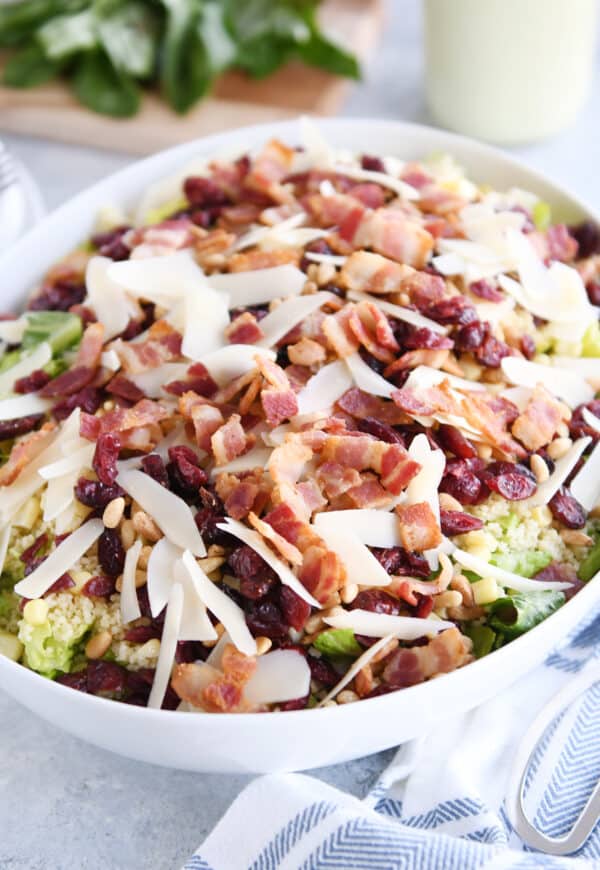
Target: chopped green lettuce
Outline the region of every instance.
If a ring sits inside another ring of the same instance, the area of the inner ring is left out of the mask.
[[[74,314],[68,312],[52,311],[40,311],[27,313],[27,325],[22,342],[22,349],[27,350],[46,340],[50,345],[54,355],[61,353],[78,342],[82,334],[82,325],[81,318]]]
[[[491,564],[503,569],[527,578],[532,577],[549,564],[552,560],[552,556],[545,552],[538,550],[531,549],[520,551],[511,551],[500,553],[494,553],[490,560]]]
[[[549,591],[518,593],[500,598],[488,606],[488,622],[490,627],[501,633],[508,639],[513,639],[523,634],[540,623],[562,606],[566,600],[563,592]]]
[[[92,626],[92,622],[69,615],[69,623],[66,631],[60,611],[51,608],[47,619],[42,625],[32,626],[23,619],[20,623],[18,636],[24,647],[24,660],[27,666],[41,674],[53,678],[58,672],[70,672],[74,657],[79,650],[85,637]],[[81,617],[81,612],[77,615]]]
[[[333,657],[350,656],[355,657],[361,654],[362,649],[357,642],[352,629],[330,629],[320,634],[315,640],[313,644],[317,650],[327,657]]]
[[[179,211],[188,207],[189,204],[184,197],[178,197],[158,206],[148,210],[144,216],[144,224],[147,225],[160,223]]]
[[[483,657],[492,651],[495,647],[495,643],[497,639],[496,633],[489,626],[476,623],[471,623],[462,629],[466,635],[472,640],[473,646],[473,654],[477,659]]]
[[[578,576],[581,581],[588,582],[594,575],[600,571],[600,537],[595,543],[587,555],[582,561],[579,567]]]
[[[532,213],[533,221],[537,230],[544,231],[550,226],[552,218],[551,209],[550,205],[546,202],[542,200],[538,200],[533,207]]]
[[[584,334],[582,341],[582,345],[581,356],[586,357],[600,357],[600,324],[596,319],[588,328]]]

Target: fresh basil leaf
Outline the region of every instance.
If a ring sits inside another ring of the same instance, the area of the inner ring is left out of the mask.
[[[288,40],[268,39],[261,38],[255,41],[240,47],[235,61],[236,65],[253,77],[258,79],[267,77],[290,59],[294,51],[294,47]]]
[[[107,55],[100,49],[82,55],[76,67],[73,79],[73,88],[79,100],[90,109],[99,113],[119,117],[128,117],[134,115],[139,108],[140,96],[138,88],[129,76],[115,69]]]
[[[61,60],[69,57],[79,52],[93,49],[96,45],[98,40],[97,27],[97,19],[91,10],[85,10],[73,15],[64,15],[58,16],[45,23],[37,32],[37,37],[48,59]]]
[[[190,109],[206,92],[211,84],[212,78],[206,48],[198,32],[198,24],[200,16],[200,5],[194,0],[163,0],[168,13],[167,26],[162,53],[160,76],[163,94],[174,110],[182,114]]]
[[[229,0],[226,4],[228,21],[232,32],[241,44],[251,43],[259,39],[273,38],[297,44],[310,40],[311,32],[300,11],[300,5],[278,0],[249,0],[241,5],[235,0]]]
[[[21,42],[29,36],[33,35],[37,28],[46,21],[58,15],[76,12],[83,8],[87,4],[87,0],[20,0],[22,2],[0,3],[0,45],[4,46],[15,45]]]
[[[158,35],[159,21],[153,9],[143,2],[131,2],[118,9],[108,16],[99,18],[97,26],[100,40],[107,54],[115,67],[137,78],[149,78],[154,69],[158,46]]]
[[[325,656],[330,657],[350,656],[355,657],[362,653],[362,649],[356,640],[354,633],[351,629],[331,629],[321,633],[313,642],[314,647]]]
[[[25,88],[37,86],[48,81],[53,78],[59,73],[61,66],[60,64],[47,58],[42,49],[37,43],[32,42],[9,59],[4,68],[3,75],[3,80],[5,84],[11,87]]]
[[[321,68],[333,74],[359,80],[361,76],[360,66],[355,56],[348,52],[318,33],[314,33],[309,41],[299,46],[298,51],[299,56],[306,64]]]
[[[236,56],[237,46],[228,29],[226,23],[223,5],[219,2],[205,2],[202,7],[201,13],[198,25],[198,34],[203,43],[206,53],[208,64],[213,75],[217,74],[230,66]]]

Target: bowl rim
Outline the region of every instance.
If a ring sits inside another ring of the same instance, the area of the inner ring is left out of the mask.
[[[0,272],[5,272],[35,240],[37,235],[60,225],[64,215],[104,188],[127,178],[136,169],[150,169],[156,165],[156,182],[165,176],[166,171],[159,168],[164,161],[174,160],[181,154],[183,167],[193,148],[197,148],[200,155],[215,153],[222,144],[240,142],[247,136],[251,145],[262,132],[265,140],[274,136],[286,137],[297,128],[300,118],[288,120],[249,125],[191,140],[160,151],[132,163],[85,188],[53,210],[8,249],[0,254]],[[398,120],[365,117],[315,119],[316,126],[327,136],[328,130],[343,132],[344,128],[372,128],[377,125],[398,134],[403,133],[444,138],[451,156],[453,146],[527,175],[533,186],[537,184],[551,189],[570,203],[584,216],[600,221],[600,214],[588,203],[539,170],[501,149],[465,136],[431,126]],[[490,654],[450,673],[444,673],[442,682],[447,693],[472,676],[474,683],[478,675],[490,669],[490,659],[500,668],[501,662],[512,657],[517,649],[523,652],[532,647],[544,628],[546,633],[566,620],[564,614],[574,612],[575,603],[589,602],[588,613],[594,613],[594,598],[600,601],[600,576],[589,582],[557,611],[530,631]],[[260,720],[287,722],[309,714],[314,718],[349,715],[343,710],[360,708],[364,714],[377,708],[382,714],[386,706],[391,713],[399,695],[414,701],[416,708],[421,697],[432,693],[432,686],[439,685],[439,678],[375,697],[362,699],[354,704],[286,711],[283,719],[280,712],[271,711],[259,714]],[[191,727],[198,728],[205,719],[214,722],[216,714],[199,711],[187,716],[181,715],[182,711],[143,707],[77,691],[78,703],[95,706],[98,711],[113,709],[116,715],[136,717],[140,723],[149,717],[166,722],[193,722]],[[72,688],[51,680],[19,663],[0,655],[0,671],[20,671],[23,679],[32,681],[34,687],[43,684],[48,691],[64,693],[74,701]],[[247,723],[256,721],[257,713],[218,713],[218,721]],[[562,646],[557,640],[555,648]]]

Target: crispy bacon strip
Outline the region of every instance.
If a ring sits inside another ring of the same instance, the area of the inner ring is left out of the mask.
[[[261,401],[267,422],[269,426],[275,427],[285,420],[296,415],[298,411],[298,404],[296,395],[284,370],[274,362],[262,355],[257,354],[255,358],[256,363],[267,384],[261,391]]]
[[[271,140],[254,160],[250,171],[246,176],[244,183],[246,187],[269,197],[276,202],[283,203],[293,201],[293,196],[281,183],[286,176],[290,173],[295,154],[293,149],[276,140]]]
[[[302,555],[299,549],[287,540],[274,529],[272,525],[256,516],[252,511],[248,516],[249,523],[268,541],[274,546],[285,559],[295,565],[302,564]]]
[[[550,443],[555,435],[562,419],[562,407],[540,383],[535,389],[524,411],[517,418],[512,427],[512,434],[530,451],[534,452]]]
[[[247,516],[251,510],[258,514],[263,510],[270,497],[271,485],[265,476],[262,468],[258,468],[251,471],[242,473],[238,475],[222,472],[217,475],[215,482],[217,493],[223,502],[228,515],[235,519],[241,520]]]
[[[382,208],[365,215],[352,241],[355,248],[371,248],[377,253],[403,264],[419,269],[424,268],[433,249],[434,240],[431,234],[415,221],[408,218],[399,209]]]
[[[426,501],[410,505],[397,505],[395,509],[399,522],[400,536],[402,544],[405,550],[420,552],[438,547],[442,540],[440,526],[430,506]]]
[[[223,465],[244,453],[247,449],[249,442],[241,422],[241,417],[237,414],[233,414],[228,421],[215,430],[210,439],[211,447],[215,460],[216,465]]]
[[[300,366],[313,366],[324,362],[326,355],[325,348],[318,342],[305,336],[294,344],[288,346],[288,356],[292,364]]]
[[[322,453],[323,458],[360,471],[370,469],[379,474],[383,486],[394,495],[398,495],[422,467],[411,458],[406,450],[400,444],[390,444],[364,436],[334,435],[327,438]]]
[[[95,371],[99,366],[103,348],[104,330],[103,324],[96,322],[88,325],[83,334],[74,364],[76,367],[81,366]]]
[[[229,342],[233,344],[253,344],[260,340],[264,335],[254,315],[250,312],[246,311],[236,317],[225,329],[225,335]]]
[[[14,443],[7,461],[0,469],[0,486],[8,486],[14,482],[20,474],[49,444],[52,434],[56,427],[55,423],[47,422],[38,431],[32,432],[21,438]]]
[[[342,359],[357,351],[359,346],[359,341],[356,336],[354,331],[351,327],[350,321],[354,314],[354,306],[349,304],[335,314],[326,316],[323,320],[321,326],[322,331],[329,345],[336,355]]]
[[[175,360],[180,358],[182,335],[165,320],[158,320],[150,327],[147,338],[143,341],[134,343],[130,342],[125,343],[120,340],[115,341],[112,346],[118,354],[124,373],[137,374],[155,368],[164,363]]]
[[[392,402],[376,397],[353,386],[336,403],[344,412],[357,419],[362,420],[369,417],[392,426],[406,423],[409,418]]]
[[[393,653],[383,672],[384,682],[397,688],[408,687],[422,682],[438,674],[450,672],[472,661],[471,651],[472,645],[471,641],[460,633],[458,627],[441,632],[426,645],[407,649],[402,647]]]
[[[364,251],[358,251],[353,253],[348,257],[339,274],[339,282],[345,289],[365,292],[373,294],[388,294],[401,291],[403,281],[415,272],[412,267],[399,263],[375,253]]]

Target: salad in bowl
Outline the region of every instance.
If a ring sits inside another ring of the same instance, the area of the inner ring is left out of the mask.
[[[92,237],[48,270],[21,314],[6,312],[0,324],[4,352],[0,362],[0,652],[43,676],[83,693],[154,708],[207,713],[282,712],[357,702],[433,680],[506,646],[556,612],[600,572],[600,229],[590,220],[570,226],[555,220],[547,203],[523,188],[494,189],[471,181],[449,154],[423,155],[419,162],[334,148],[307,122],[297,145],[273,139],[258,147],[199,160],[147,190],[133,211],[104,208]]]

